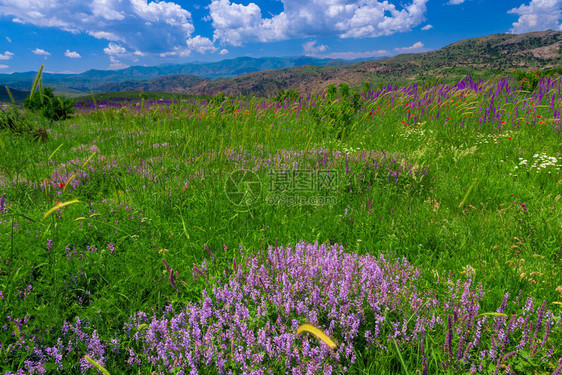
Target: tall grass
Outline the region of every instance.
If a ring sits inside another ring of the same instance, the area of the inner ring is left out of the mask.
[[[288,101],[188,99],[165,105],[147,102],[139,106],[93,110],[48,128],[49,141],[40,145],[7,133],[0,154],[0,323],[0,367],[4,372],[39,371],[77,373],[93,367],[85,355],[113,374],[188,371],[195,365],[200,373],[270,371],[377,373],[456,373],[475,372],[556,373],[561,365],[560,319],[562,243],[560,197],[562,182],[560,78],[544,78],[533,93],[523,92],[511,81],[499,78],[489,81],[464,80],[455,85],[385,87],[364,93],[360,109],[341,118],[344,100],[323,101],[322,95]],[[335,185],[297,190],[282,181],[296,170],[307,178],[337,177]],[[337,343],[336,350],[309,336],[297,336],[299,325],[312,324]],[[259,181],[260,197],[249,205],[233,203],[233,199]],[[335,204],[291,204],[304,196],[308,203],[335,198]],[[232,172],[244,169],[236,184],[227,185]]]

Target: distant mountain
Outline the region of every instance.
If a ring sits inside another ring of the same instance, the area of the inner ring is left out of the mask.
[[[453,80],[469,75],[476,79],[496,74],[505,74],[514,69],[542,69],[562,65],[562,32],[548,30],[523,34],[498,34],[459,41],[436,51],[414,54],[404,54],[372,61],[351,62],[347,61],[306,57],[278,58],[256,58],[244,57],[216,62],[148,67],[135,66],[115,71],[92,70],[79,74],[43,74],[43,83],[65,93],[73,93],[117,91],[159,91],[184,94],[207,95],[221,91],[228,95],[242,95],[269,96],[281,89],[295,89],[303,93],[317,92],[332,83],[346,82],[352,86],[361,86],[366,80],[372,84],[389,83],[402,83],[414,81],[429,81],[438,79]],[[14,89],[29,90],[35,75],[34,71],[0,75],[0,85],[7,85]]]
[[[25,99],[29,94],[29,91],[23,91],[15,89],[10,89],[10,91],[13,97],[16,104],[21,105],[24,103]],[[11,103],[11,99],[5,87],[0,87],[0,102],[7,103]]]
[[[367,61],[338,67],[322,66],[304,66],[287,69],[249,73],[229,80],[204,81],[195,86],[187,88],[181,92],[187,94],[210,94],[220,91],[229,95],[245,95],[268,96],[274,94],[280,89],[295,89],[303,93],[317,92],[332,83],[346,82],[352,86],[359,86],[368,81],[373,84],[396,82],[403,83],[415,80],[460,79],[466,75],[470,75],[476,78],[489,76],[493,74],[506,74],[515,69],[544,69],[562,65],[562,32],[549,30],[523,34],[498,34],[456,42],[439,50],[416,54],[404,54],[375,61]]]
[[[123,84],[123,89],[133,86],[135,82],[142,82],[172,75],[193,75],[204,79],[231,78],[243,74],[260,71],[295,67],[305,65],[344,65],[349,63],[342,60],[328,59],[320,59],[312,57],[303,56],[299,57],[285,57],[259,58],[243,57],[208,63],[194,63],[146,67],[140,66],[133,66],[118,70],[91,70],[78,74],[63,74],[43,73],[42,77],[44,85],[52,87],[56,90],[68,93],[83,93],[92,90],[100,92],[108,90],[110,86],[117,89],[121,88],[119,84]],[[7,85],[13,88],[23,90],[30,90],[37,72],[21,72],[23,73],[0,74],[0,85]]]
[[[174,92],[178,93],[197,85],[208,80],[206,80],[192,75],[170,75],[157,78],[147,81],[138,82],[133,81],[129,81],[118,83],[111,83],[103,88],[110,92],[117,91],[147,91],[170,92]]]

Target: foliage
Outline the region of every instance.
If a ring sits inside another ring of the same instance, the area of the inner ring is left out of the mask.
[[[278,102],[283,102],[287,100],[290,101],[296,101],[298,100],[300,96],[298,91],[294,89],[290,89],[286,90],[280,89],[277,94],[274,100]]]
[[[231,99],[213,105],[205,98],[138,106],[91,108],[70,121],[48,126],[50,141],[30,147],[29,142],[6,131],[0,139],[0,373],[95,373],[86,355],[112,374],[190,372],[192,365],[201,374],[258,372],[381,374],[549,373],[561,372],[562,336],[560,241],[562,165],[560,147],[562,116],[559,77],[540,80],[534,93],[523,92],[511,77],[434,84],[372,87],[354,108],[353,93],[342,85],[329,88],[330,94],[307,97],[295,102],[254,99]],[[354,112],[344,136],[336,138],[329,112],[349,108]],[[337,345],[332,350],[312,336],[296,334],[306,323],[316,326]]]
[[[14,133],[21,134],[28,132],[32,129],[30,125],[20,114],[18,110],[14,107],[4,110],[0,110],[0,130],[8,130]]]
[[[536,90],[537,86],[541,80],[546,77],[551,77],[562,74],[562,66],[558,67],[544,70],[529,70],[531,71],[516,70],[512,73],[512,77],[521,84],[521,89],[527,91],[532,92]]]
[[[215,95],[210,98],[210,103],[214,105],[221,105],[228,99],[222,91]]]
[[[43,116],[52,121],[57,121],[67,119],[75,112],[74,105],[74,100],[61,96],[54,95],[52,88],[47,87],[42,90],[38,91],[34,96],[29,96],[25,99],[24,106],[25,107],[31,110],[40,112]]]
[[[338,140],[342,140],[349,136],[349,132],[357,122],[357,115],[363,103],[363,99],[359,93],[355,92],[352,93],[348,84],[344,83],[340,83],[337,88],[335,84],[331,84],[326,88],[325,93],[326,105],[313,108],[311,112],[319,128],[324,128],[328,135]]]

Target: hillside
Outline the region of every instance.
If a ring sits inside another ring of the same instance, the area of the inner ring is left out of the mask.
[[[45,73],[43,77],[43,83],[62,93],[78,95],[91,92],[126,91],[152,91],[199,95],[209,95],[221,91],[228,95],[244,95],[269,96],[281,89],[295,89],[304,94],[316,92],[333,83],[346,82],[352,86],[361,86],[366,80],[374,85],[385,83],[401,84],[412,81],[457,80],[467,75],[477,78],[485,78],[495,74],[505,74],[515,69],[544,69],[559,66],[562,61],[562,32],[549,30],[522,34],[498,34],[458,41],[439,50],[416,54],[404,54],[373,61],[362,61],[353,63],[337,60],[308,57],[282,58],[253,58],[245,57],[210,63],[197,63],[151,67],[134,67],[113,71],[90,70],[81,74],[70,75]],[[28,90],[34,77],[34,71],[0,76],[0,84],[16,89]]]
[[[320,59],[312,57],[302,56],[300,57],[269,57],[259,58],[243,57],[207,63],[193,63],[147,67],[141,66],[133,66],[118,70],[91,70],[78,74],[62,74],[44,73],[42,77],[44,85],[52,87],[57,91],[69,94],[87,93],[91,90],[98,92],[105,92],[109,86],[116,90],[136,90],[135,83],[141,83],[139,87],[153,84],[146,82],[157,78],[181,75],[190,75],[199,77],[203,79],[232,78],[242,74],[259,71],[296,67],[304,65],[345,65],[350,63],[341,60],[327,59]],[[21,72],[23,73],[0,74],[0,85],[7,85],[12,88],[22,90],[29,90],[37,72]],[[162,82],[172,83],[172,89],[175,83],[166,79]],[[154,85],[162,85],[158,81],[154,81]]]
[[[29,95],[29,91],[23,91],[15,89],[10,89],[10,91],[13,97],[16,104],[21,105],[24,103],[25,98]],[[11,99],[5,87],[0,87],[0,103],[11,103]]]
[[[260,96],[270,95],[281,89],[295,88],[302,93],[311,93],[323,88],[332,83],[346,82],[353,86],[358,86],[367,80],[373,84],[394,82],[399,83],[415,80],[433,80],[437,79],[454,80],[469,74],[475,78],[484,77],[498,73],[506,73],[514,69],[542,69],[554,67],[562,63],[562,32],[549,30],[518,35],[510,34],[498,34],[456,42],[439,50],[417,54],[405,54],[379,60],[362,62],[340,67],[315,67],[307,66],[248,74],[229,80],[205,81],[193,87],[187,88],[181,92],[193,94],[209,94],[220,91],[230,95],[249,94]]]

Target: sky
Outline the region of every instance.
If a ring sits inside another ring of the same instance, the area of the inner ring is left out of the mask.
[[[61,73],[78,73],[93,69],[120,69],[135,65],[146,66],[216,61],[244,56],[255,57],[282,57],[307,55],[321,58],[366,59],[412,52],[416,53],[439,49],[459,40],[499,33],[521,33],[551,29],[562,31],[562,0],[343,0],[206,0],[202,1],[186,0],[152,1],[146,0],[0,0],[0,73],[36,71],[42,63],[46,72]]]

